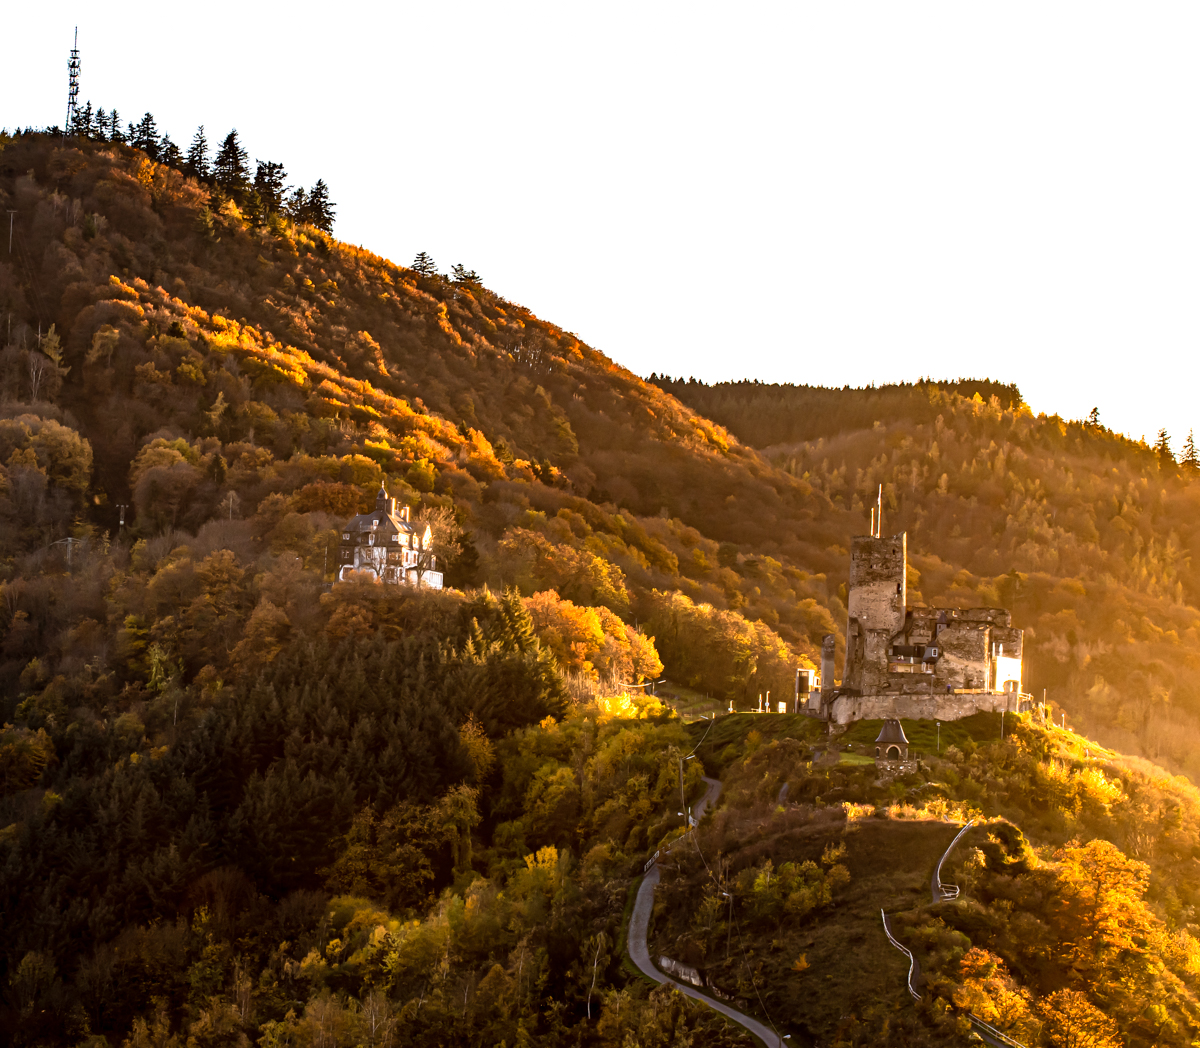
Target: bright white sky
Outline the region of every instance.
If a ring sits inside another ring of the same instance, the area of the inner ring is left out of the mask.
[[[1106,425],[1149,438],[1164,424],[1176,443],[1200,418],[1194,403],[1200,257],[1200,7],[1194,4],[1029,3],[520,4],[480,3],[155,5],[152,16],[119,17],[98,4],[21,5],[6,12],[6,58],[0,69],[0,126],[62,122],[68,48],[79,23],[83,97],[132,119],[149,109],[183,146],[201,121],[214,142],[235,126],[252,157],[282,161],[296,182],[328,181],[339,213],[335,233],[405,264],[423,248],[446,270],[456,261],[478,270],[490,287],[566,328],[636,372],[840,385],[965,375],[1017,381],[1033,409],[1080,418],[1096,404]]]

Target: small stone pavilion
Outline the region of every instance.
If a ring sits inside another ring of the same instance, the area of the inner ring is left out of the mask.
[[[899,719],[892,718],[885,720],[875,743],[875,762],[879,776],[903,775],[916,770],[916,762],[909,757],[909,743]]]

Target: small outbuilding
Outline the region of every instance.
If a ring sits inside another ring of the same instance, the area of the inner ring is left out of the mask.
[[[875,755],[876,761],[908,761],[909,744],[900,721],[894,718],[885,720],[882,728],[875,742]]]

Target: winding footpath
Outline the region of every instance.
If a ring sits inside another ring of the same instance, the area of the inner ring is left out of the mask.
[[[654,899],[654,891],[661,875],[656,862],[644,877],[638,891],[628,930],[628,949],[631,959],[641,972],[656,982],[672,986],[688,997],[700,1001],[744,1028],[769,1048],[778,1048],[782,1043],[780,1035],[758,1021],[723,1003],[707,996],[688,984],[681,983],[665,975],[653,965],[648,949],[647,936]],[[694,806],[693,813],[694,824],[698,824],[710,802],[715,802],[721,791],[721,781],[705,777],[706,793]]]

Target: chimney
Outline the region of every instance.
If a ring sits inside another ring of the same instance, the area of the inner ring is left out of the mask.
[[[401,513],[401,520],[407,522],[410,518],[410,509],[407,505],[402,508]]]

